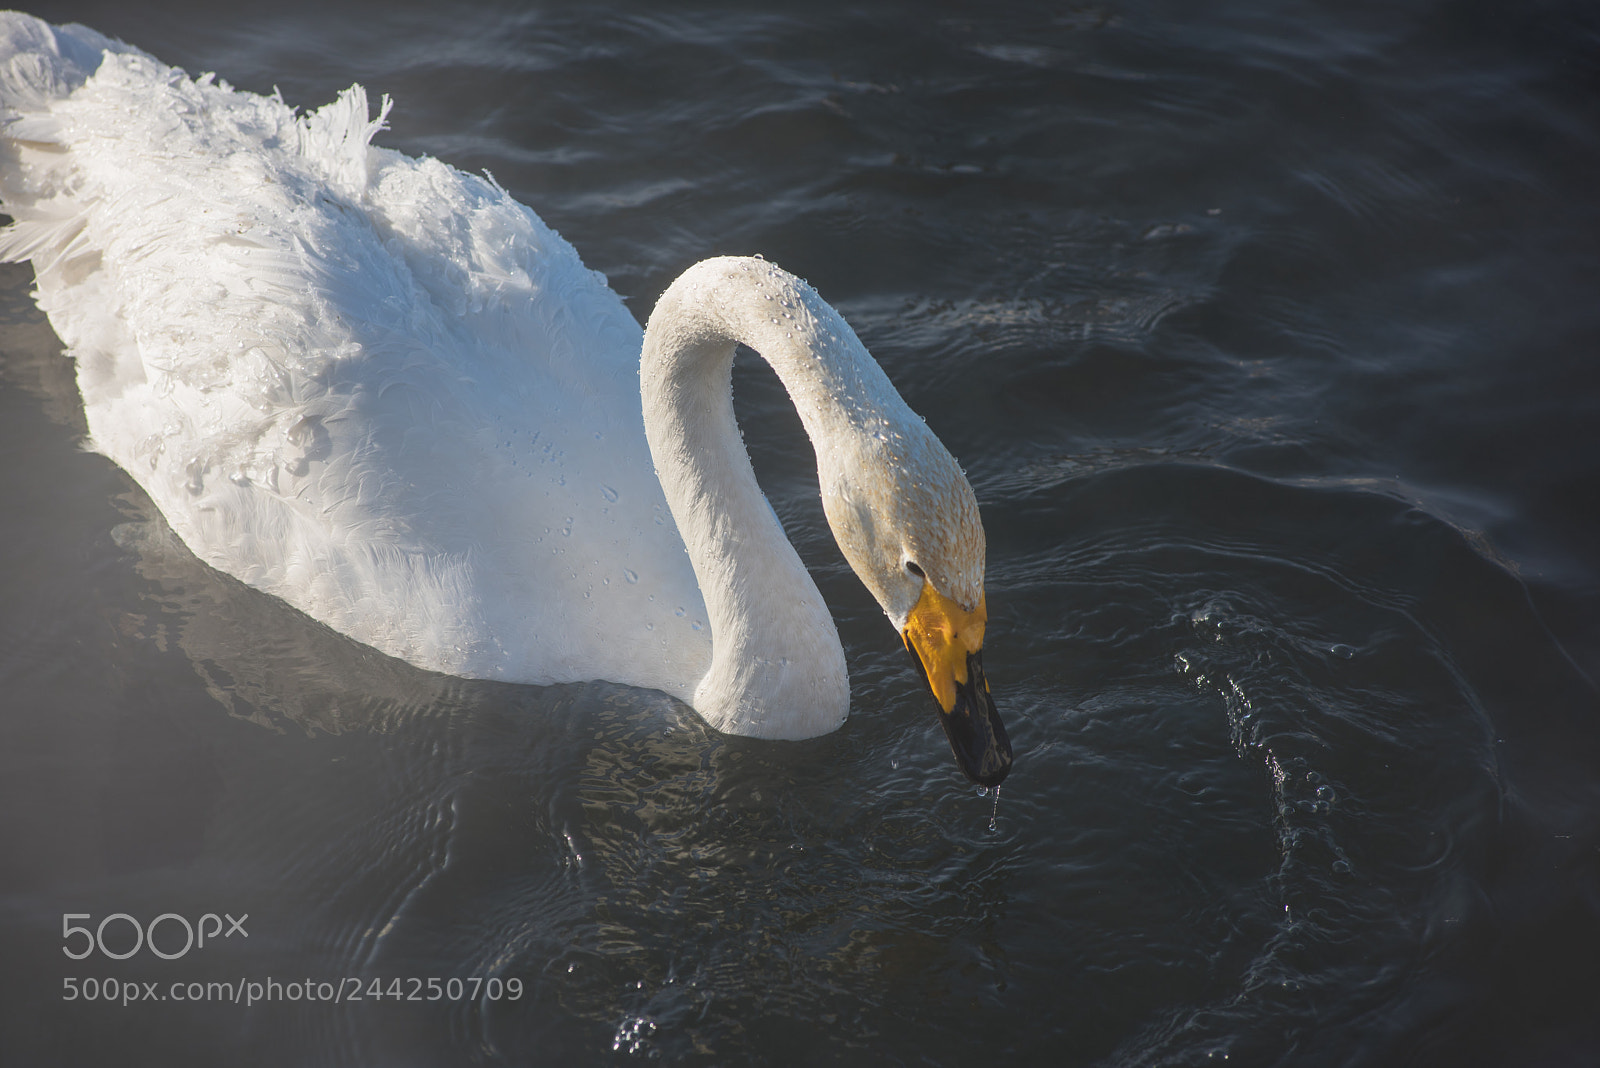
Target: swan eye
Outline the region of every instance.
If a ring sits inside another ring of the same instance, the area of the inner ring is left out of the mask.
[[[914,562],[907,560],[904,565],[906,571],[916,577],[925,579],[925,574],[922,568]]]

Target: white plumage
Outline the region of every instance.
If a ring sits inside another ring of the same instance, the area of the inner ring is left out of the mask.
[[[724,731],[795,738],[833,729],[849,710],[843,655],[826,607],[756,486],[733,419],[727,379],[735,342],[750,342],[779,370],[817,447],[824,502],[841,547],[899,628],[929,582],[982,620],[983,536],[970,488],[947,452],[906,406],[846,324],[806,285],[760,260],[708,260],[667,291],[645,336],[601,276],[584,268],[573,248],[491,180],[370,145],[389,103],[374,121],[359,85],[313,114],[180,71],[81,26],[56,27],[10,12],[0,16],[0,190],[15,226],[0,235],[0,258],[34,262],[38,301],[76,361],[92,446],[129,471],[200,559],[387,653],[443,673],[535,683],[603,679],[660,689],[691,702]]]
[[[605,677],[619,659],[644,669],[624,680],[685,695],[709,661],[704,606],[652,471],[639,415],[637,367],[642,332],[619,300],[556,233],[489,181],[367,144],[377,128],[359,86],[313,114],[183,73],[81,27],[52,29],[18,15],[6,20],[4,204],[17,221],[0,255],[34,259],[40,304],[77,361],[92,445],[131,472],[197,556],[383,651],[444,673],[537,682]]]

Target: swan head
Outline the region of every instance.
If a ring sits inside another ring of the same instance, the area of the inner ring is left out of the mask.
[[[1013,752],[989,689],[981,657],[987,614],[984,590],[985,536],[975,496],[962,470],[931,430],[902,403],[875,427],[846,437],[849,446],[818,457],[824,511],[841,550],[897,630],[931,691],[952,752],[965,775],[983,786],[996,786],[1008,775]]]

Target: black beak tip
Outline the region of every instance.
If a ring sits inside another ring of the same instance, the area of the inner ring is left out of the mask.
[[[1013,761],[1012,747],[989,691],[978,653],[968,656],[968,682],[957,688],[957,698],[950,713],[941,713],[940,718],[959,767],[970,780],[984,787],[999,786],[1009,774]]]

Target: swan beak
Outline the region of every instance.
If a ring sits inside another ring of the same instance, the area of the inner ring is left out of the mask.
[[[902,637],[930,688],[939,708],[940,718],[958,765],[968,778],[983,786],[997,786],[1004,780],[1012,764],[1012,750],[1003,724],[997,713],[982,666],[981,650],[986,620],[986,601],[981,598],[975,610],[967,611],[925,582],[922,594],[907,619]]]

